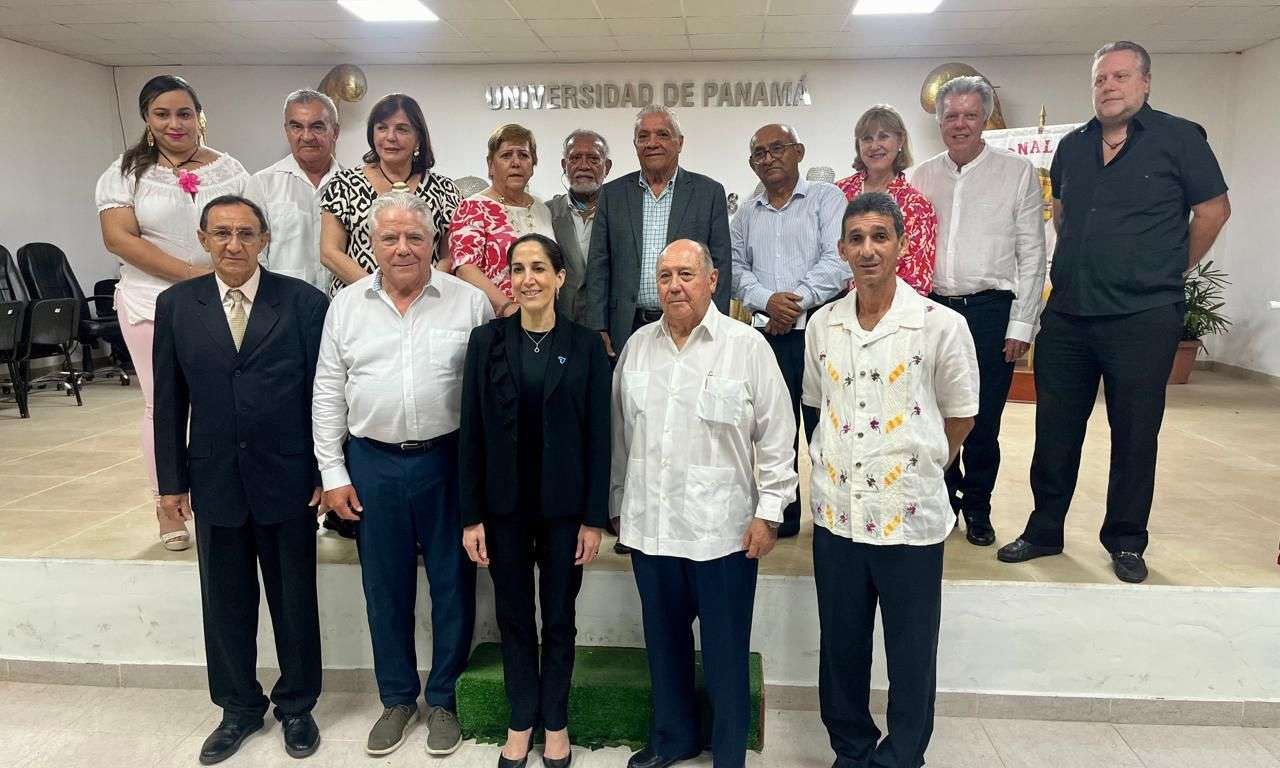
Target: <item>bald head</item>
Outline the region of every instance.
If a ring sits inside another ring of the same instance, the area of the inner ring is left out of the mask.
[[[657,284],[660,304],[669,323],[689,328],[699,323],[709,308],[718,281],[718,272],[714,267],[708,248],[702,244],[691,240],[677,240],[668,245],[658,257]]]
[[[749,143],[749,165],[771,195],[789,195],[799,181],[799,165],[804,156],[805,149],[794,129],[787,125],[775,123],[763,126],[753,134]]]

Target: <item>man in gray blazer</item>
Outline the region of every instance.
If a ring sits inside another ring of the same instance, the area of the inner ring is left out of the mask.
[[[566,278],[556,303],[574,322],[585,324],[587,309],[586,292],[583,288],[586,277],[586,267],[593,227],[602,185],[612,167],[607,142],[601,134],[592,130],[579,128],[570,133],[564,141],[561,165],[569,186],[569,192],[552,198],[548,203],[551,214],[554,235],[566,260]]]
[[[729,225],[724,187],[713,179],[678,167],[684,138],[673,111],[654,104],[638,112],[634,130],[634,142],[641,169],[602,186],[591,238],[587,270],[587,311],[585,325],[601,332],[609,355],[619,354],[634,329],[661,318],[656,281],[658,255],[674,240],[689,239],[707,245],[720,277],[712,300],[722,313],[728,314],[732,282]]]

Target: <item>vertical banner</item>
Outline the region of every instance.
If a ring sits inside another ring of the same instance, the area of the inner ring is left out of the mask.
[[[1044,209],[1046,252],[1051,263],[1056,239],[1056,234],[1052,225],[1052,194],[1049,173],[1052,160],[1061,138],[1077,128],[1079,124],[1059,124],[1042,128],[1035,127],[1015,128],[985,131],[982,136],[989,145],[1002,148],[1030,160],[1038,171],[1044,199]]]

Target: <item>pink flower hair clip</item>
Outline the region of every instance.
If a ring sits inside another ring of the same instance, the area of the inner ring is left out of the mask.
[[[178,172],[178,184],[180,188],[194,198],[198,191],[200,183],[200,179],[198,175],[184,169]]]

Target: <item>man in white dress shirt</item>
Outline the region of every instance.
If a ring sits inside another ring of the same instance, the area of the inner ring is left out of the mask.
[[[713,764],[719,768],[743,768],[749,720],[749,645],[758,560],[774,548],[784,509],[796,494],[797,476],[793,468],[796,423],[783,377],[764,337],[751,327],[724,316],[711,304],[719,276],[705,245],[678,239],[661,251],[656,277],[663,318],[635,331],[622,352],[614,374],[611,515],[617,520],[621,543],[632,549],[633,569],[641,600],[654,708],[649,744],[629,760],[629,768],[660,768],[698,755],[701,747],[697,699],[695,695],[692,621],[699,618],[706,685],[713,709],[712,738]]]
[[[987,547],[996,541],[990,519],[991,499],[1000,463],[999,430],[1015,364],[1028,350],[1040,308],[1046,268],[1042,190],[1037,172],[1029,160],[1000,149],[988,147],[982,139],[982,128],[994,109],[994,94],[989,83],[979,76],[953,78],[940,88],[937,98],[937,116],[946,151],[919,164],[910,182],[934,204],[938,219],[938,240],[932,299],[960,313],[967,322],[975,344],[981,380],[980,408],[973,428],[946,476],[953,511],[964,515],[967,541]]]
[[[462,549],[458,488],[458,439],[462,370],[470,330],[492,318],[490,303],[481,291],[450,275],[431,269],[433,226],[428,203],[409,193],[391,192],[374,201],[369,218],[377,270],[335,296],[325,322],[314,385],[313,408],[314,444],[327,504],[344,519],[361,521],[357,540],[379,692],[385,710],[371,730],[366,749],[372,755],[387,754],[400,746],[418,712],[419,680],[415,653],[416,543],[422,548],[431,596],[432,658],[425,692],[428,726],[427,752],[448,755],[461,743],[453,689],[469,655],[474,619],[474,568]]]
[[[326,292],[331,276],[321,263],[319,249],[320,223],[319,194],[340,167],[333,155],[339,133],[338,112],[331,98],[317,91],[305,89],[292,92],[284,103],[284,132],[290,148],[290,155],[253,175],[245,189],[245,195],[266,211],[273,235],[272,244],[259,255],[262,265],[272,271],[301,279]]]
[[[811,501],[814,511],[813,561],[820,630],[819,708],[836,757],[833,768],[921,768],[933,728],[944,543],[954,524],[943,471],[956,456],[978,412],[978,373],[973,342],[962,316],[921,296],[895,274],[905,244],[903,214],[889,194],[870,193],[857,196],[847,207],[839,250],[854,272],[855,290],[811,315],[807,328],[803,405],[818,422],[811,444]],[[888,732],[883,741],[868,708],[877,602],[882,616],[889,683]]]

